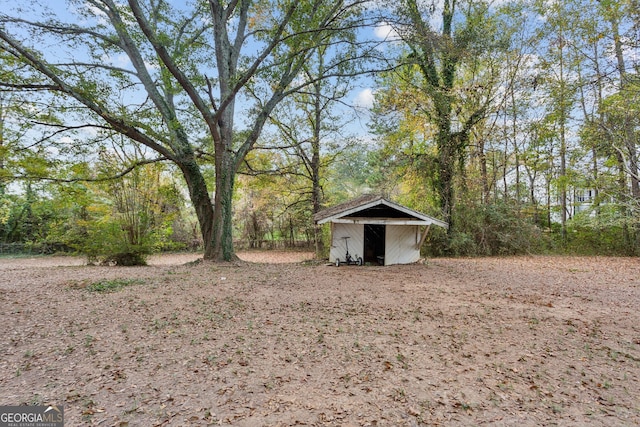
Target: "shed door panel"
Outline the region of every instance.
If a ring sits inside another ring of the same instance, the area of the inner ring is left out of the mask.
[[[330,262],[333,263],[338,258],[343,261],[345,260],[346,250],[347,243],[348,245],[349,252],[353,258],[362,257],[364,245],[364,226],[361,224],[333,224],[332,241],[330,252]],[[346,243],[344,237],[349,237]]]
[[[376,224],[364,224],[364,253],[363,258],[365,263],[370,263],[377,264],[382,261],[384,261],[385,252],[386,230],[386,226],[383,224],[380,225]]]
[[[417,262],[420,257],[420,253],[417,247],[418,232],[419,226],[395,225],[387,225],[386,230],[386,240],[385,265],[398,264],[407,264]]]

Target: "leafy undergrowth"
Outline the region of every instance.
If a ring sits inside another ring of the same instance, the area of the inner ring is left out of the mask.
[[[91,281],[90,279],[86,279],[78,281],[72,281],[67,283],[67,286],[71,289],[84,289],[89,292],[106,293],[117,292],[128,286],[143,284],[144,280],[132,279],[116,278],[118,279],[103,279],[95,281]]]

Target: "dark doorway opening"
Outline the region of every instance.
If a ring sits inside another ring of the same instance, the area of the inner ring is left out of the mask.
[[[384,225],[364,224],[364,256],[363,258],[365,263],[372,263],[384,265],[385,247],[385,231],[386,226]]]

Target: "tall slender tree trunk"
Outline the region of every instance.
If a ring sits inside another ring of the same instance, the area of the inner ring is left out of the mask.
[[[566,243],[567,235],[567,193],[566,170],[566,153],[567,149],[566,142],[566,134],[564,113],[562,112],[560,126],[561,126],[560,135],[560,180],[559,187],[560,185],[561,213],[561,235],[563,244]]]
[[[631,116],[628,112],[624,112],[623,132],[624,138],[624,148],[628,154],[628,160],[626,166],[623,156],[619,156],[623,169],[627,169],[629,176],[631,189],[627,212],[631,217],[634,226],[633,231],[635,238],[632,238],[630,231],[629,233],[630,254],[636,254],[640,252],[640,211],[638,207],[640,204],[640,177],[638,163],[638,155],[633,121]],[[627,90],[629,77],[627,73],[619,27],[618,16],[611,15],[610,20],[614,41],[614,49],[620,76],[620,82],[619,89],[622,94]],[[626,180],[625,178],[624,191],[626,193]]]
[[[566,95],[565,67],[564,48],[565,40],[561,34],[559,42],[560,44],[559,70],[560,74],[560,96],[559,103],[560,115],[559,119],[560,133],[560,173],[559,180],[561,215],[561,236],[563,244],[566,244],[567,236],[567,174],[566,157],[567,153],[566,134],[566,127],[567,115],[566,108],[567,102]]]
[[[545,178],[546,182],[546,214],[547,226],[550,230],[552,226],[551,209],[551,177],[547,175]]]
[[[599,185],[598,181],[599,177],[598,154],[595,144],[591,148],[592,163],[591,178],[592,183],[591,186],[594,192],[593,197],[590,201],[594,209],[596,217],[600,216],[599,197]],[[597,84],[596,97],[596,101],[599,111],[602,105],[602,86],[601,79],[602,75],[599,66],[599,58],[598,47],[596,43],[593,44],[595,70],[597,78],[596,79]],[[580,84],[579,88],[580,98],[580,104],[582,108],[583,115],[585,119],[585,123],[593,125],[598,119],[588,112],[584,84]],[[585,82],[580,69],[579,68],[578,73],[580,82]]]
[[[512,110],[511,135],[513,142],[514,157],[516,180],[515,184],[516,206],[518,212],[520,212],[521,196],[521,192],[520,161],[520,156],[518,142],[518,111],[515,94],[515,88],[513,84],[511,87],[510,94]]]
[[[529,194],[530,202],[534,209],[533,214],[533,218],[534,224],[539,224],[538,202],[535,195],[535,187],[536,173],[532,173],[534,174],[529,174],[529,187],[530,189]]]
[[[485,150],[485,142],[482,137],[478,142],[478,148],[479,152],[478,154],[480,162],[481,179],[482,187],[482,204],[488,204],[490,199],[490,189],[488,179],[487,162]]]
[[[636,145],[634,127],[631,115],[626,113],[624,119],[624,143],[629,155],[627,168],[629,167],[631,187],[631,194],[636,200],[640,200],[640,181],[638,177],[638,157]],[[614,48],[620,76],[620,91],[623,92],[627,90],[629,77],[627,73],[622,44],[621,37],[619,33],[619,26],[617,18],[611,18],[611,22],[614,39]]]
[[[313,214],[315,214],[321,210],[322,198],[320,180],[320,145],[314,141],[311,165],[312,179],[312,206]],[[316,224],[314,226],[314,234],[315,250],[317,258],[324,252],[324,243],[322,239],[322,229],[320,225]]]
[[[5,125],[5,112],[4,101],[0,96],[0,151],[3,151],[5,144],[5,131],[4,133]],[[4,179],[0,179],[0,197],[4,196],[6,192],[6,184]],[[5,156],[0,154],[0,173],[4,173],[5,167]]]
[[[314,84],[314,117],[311,162],[310,166],[312,186],[312,213],[315,214],[321,210],[322,198],[320,180],[320,147],[321,135],[322,113],[322,89],[321,84],[319,81]],[[314,237],[316,257],[320,257],[324,250],[324,243],[322,239],[322,227],[316,223],[314,226]],[[323,57],[321,54],[319,58],[320,64],[320,69],[323,70]]]
[[[593,165],[593,173],[592,177],[594,184],[594,202],[596,209],[596,215],[599,216],[601,212],[600,205],[600,193],[599,174],[598,155],[596,146],[594,145],[592,149]],[[594,53],[597,81],[597,91],[596,91],[598,110],[602,106],[603,96],[603,86],[602,79],[603,75],[600,69],[599,51],[596,43],[594,43]],[[602,116],[597,119],[602,121]]]

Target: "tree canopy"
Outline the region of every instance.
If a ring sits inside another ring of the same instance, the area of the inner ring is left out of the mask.
[[[64,122],[55,125],[59,134],[79,127],[92,128],[99,140],[116,132],[149,149],[151,157],[139,161],[170,161],[179,168],[184,177],[205,244],[205,258],[231,260],[234,256],[232,237],[232,197],[236,171],[256,142],[271,112],[288,95],[314,82],[302,76],[304,66],[318,49],[331,50],[324,64],[329,75],[341,73],[343,64],[353,59],[353,55],[366,55],[366,43],[357,51],[348,48],[343,55],[340,44],[354,45],[351,32],[361,26],[362,1],[278,1],[199,1],[180,6],[164,1],[129,1],[125,4],[108,0],[70,1],[68,8],[58,11],[37,3],[27,13],[18,6],[8,8],[0,17],[0,38],[10,81],[3,80],[4,87],[19,91],[37,92],[39,96],[53,104],[56,111],[64,111]],[[206,163],[214,165],[215,182],[213,186],[205,180],[201,167]]]

